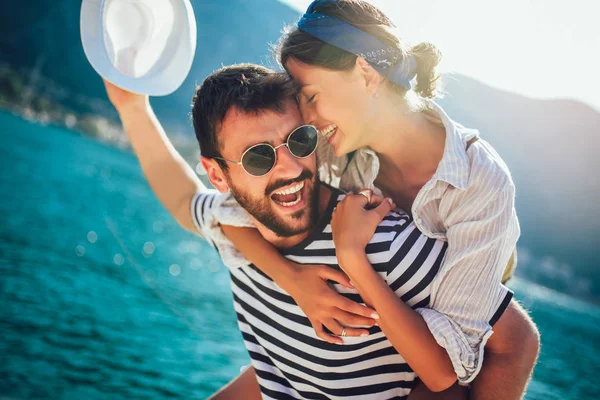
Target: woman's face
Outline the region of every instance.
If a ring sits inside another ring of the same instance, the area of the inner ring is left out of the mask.
[[[374,110],[373,104],[363,69],[358,65],[348,71],[337,71],[315,66],[311,66],[291,58],[286,64],[286,68],[292,77],[301,87],[298,99],[300,110],[305,123],[315,125],[321,134],[321,139],[326,138],[337,156],[341,156],[364,146],[368,145],[368,127],[373,118]]]

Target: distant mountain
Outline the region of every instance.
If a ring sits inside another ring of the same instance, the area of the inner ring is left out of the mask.
[[[526,249],[521,261],[526,262],[532,254],[536,262],[530,265],[526,274],[539,280],[554,278],[562,289],[584,293],[588,290],[600,295],[600,178],[600,157],[596,154],[600,144],[600,113],[582,103],[569,100],[546,100],[532,99],[492,88],[468,77],[458,75],[445,77],[445,85],[448,95],[440,102],[452,118],[467,126],[477,128],[483,137],[493,145],[510,167],[517,189],[517,210],[521,224],[522,236],[519,245]],[[575,275],[588,276],[589,282],[573,281]]]
[[[565,100],[536,100],[492,88],[465,76],[445,76],[447,96],[440,101],[452,118],[467,126],[479,129],[483,138],[492,143],[510,167],[517,187],[517,208],[523,233],[520,243],[520,274],[558,289],[586,297],[600,298],[600,179],[596,176],[600,171],[600,162],[595,153],[600,144],[600,113],[578,102]],[[116,119],[116,114],[107,101],[101,81],[85,59],[79,36],[80,0],[21,0],[6,5],[0,15],[0,60],[30,77],[35,88],[67,108],[80,112],[95,112]],[[191,72],[182,87],[172,95],[152,100],[158,115],[171,132],[184,132],[193,138],[188,115],[195,85],[220,66],[240,62],[253,62],[274,66],[267,44],[276,42],[284,25],[295,21],[299,16],[298,12],[281,3],[271,0],[234,0],[208,1],[192,0],[198,24],[198,49]]]

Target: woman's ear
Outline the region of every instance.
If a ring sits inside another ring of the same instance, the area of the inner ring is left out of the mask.
[[[200,160],[202,166],[206,173],[212,185],[221,193],[226,193],[229,189],[225,173],[215,159],[207,158],[202,156]]]
[[[356,65],[363,77],[365,81],[365,85],[368,91],[371,96],[376,96],[377,91],[381,82],[383,78],[363,57],[358,56],[356,60]]]

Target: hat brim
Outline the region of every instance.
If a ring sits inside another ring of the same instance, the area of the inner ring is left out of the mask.
[[[106,80],[126,90],[136,93],[154,96],[164,96],[172,93],[179,88],[187,76],[191,68],[195,53],[197,36],[195,19],[192,7],[188,0],[172,0],[173,8],[178,26],[177,34],[170,37],[167,45],[158,60],[146,74],[137,78],[125,75],[112,64],[107,53],[102,19],[105,0],[83,0],[80,17],[80,26],[81,40],[86,57],[96,72]]]

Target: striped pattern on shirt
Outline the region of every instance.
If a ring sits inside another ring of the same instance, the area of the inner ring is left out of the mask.
[[[507,290],[501,283],[500,278],[515,248],[520,229],[514,205],[515,189],[510,173],[505,163],[489,144],[480,138],[467,149],[467,142],[479,137],[479,132],[456,123],[434,101],[426,100],[428,108],[426,114],[431,120],[443,125],[446,131],[445,151],[436,173],[420,191],[412,206],[412,215],[419,230],[431,238],[447,241],[449,245],[443,264],[431,287],[431,308],[418,309],[438,343],[448,352],[459,380],[466,383],[471,382],[478,374],[483,364],[484,346],[493,332],[489,322],[504,302]],[[322,141],[317,149],[321,181],[346,191],[370,188],[379,193],[374,183],[379,171],[379,161],[376,153],[368,148],[361,148],[352,156],[336,157],[331,147]],[[224,264],[233,269],[247,265],[247,261],[220,230],[220,224],[252,227],[254,223],[229,193],[218,196],[212,203],[205,202],[202,225],[197,227],[204,237],[210,238],[222,257]]]
[[[346,337],[343,345],[330,344],[317,337],[309,321],[291,297],[256,267],[249,265],[241,268],[230,269],[231,285],[240,330],[253,364],[263,397],[269,399],[312,399],[333,398],[356,399],[402,399],[407,397],[415,383],[415,374],[378,327],[369,328],[371,334],[367,337]],[[423,236],[408,215],[392,212],[381,223],[366,249],[367,255],[373,267],[403,301],[415,309],[429,306],[430,285],[439,269],[447,247],[447,243]],[[329,221],[334,207],[345,195],[335,190],[319,224],[308,238],[294,247],[282,250],[284,256],[300,264],[325,264],[339,270]],[[198,194],[194,217],[198,226],[202,225],[202,204],[212,201],[209,194]],[[360,303],[364,303],[355,290],[335,284],[334,288],[345,297]]]
[[[505,299],[506,289],[500,282],[520,235],[520,229],[515,207],[515,188],[508,167],[489,143],[480,138],[477,130],[467,128],[452,120],[436,102],[427,100],[427,117],[445,128],[446,136],[444,154],[433,177],[421,188],[413,203],[411,212],[418,229],[428,237],[447,241],[449,245],[443,264],[431,287],[431,308],[418,309],[439,344],[447,350],[459,380],[468,384],[477,376],[483,364],[485,344],[493,332],[490,320]],[[361,148],[352,156],[336,157],[330,146],[322,145],[318,150],[321,180],[347,191],[370,188],[378,192],[374,185],[380,166],[377,154],[369,148]]]
[[[329,398],[374,399],[406,398],[415,384],[415,374],[378,327],[370,328],[371,335],[364,338],[345,338],[345,345],[330,344],[317,337],[309,321],[291,297],[253,265],[230,271],[234,303],[240,329],[251,358],[264,399],[300,398],[313,399]],[[403,300],[413,308],[426,307],[429,302],[429,286],[440,266],[445,252],[445,243],[427,238],[418,231],[407,215],[392,213],[382,222],[366,249],[368,257],[376,271]],[[334,205],[344,197],[333,195],[322,222],[311,236],[297,246],[282,251],[286,257],[300,264],[325,264],[339,269],[329,223]],[[336,285],[336,290],[349,299],[364,303],[356,291]]]

